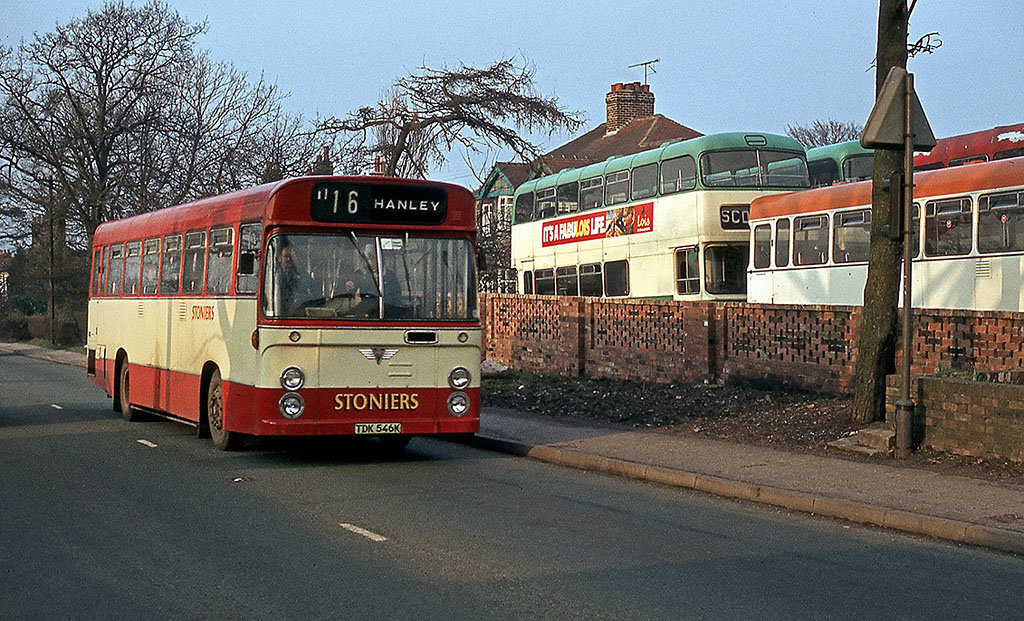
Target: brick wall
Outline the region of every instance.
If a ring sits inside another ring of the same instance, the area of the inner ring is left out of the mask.
[[[960,379],[929,377],[915,377],[912,382],[911,396],[915,403],[914,418],[914,443],[925,447],[957,454],[979,457],[1001,457],[1024,463],[1024,386]],[[887,392],[887,421],[891,426],[896,402],[900,392],[895,377],[890,377]]]
[[[845,306],[792,306],[739,303],[715,303],[481,294],[486,357],[511,367],[547,373],[640,379],[660,382],[749,380],[840,393],[852,393],[861,308]],[[966,366],[980,370],[1024,369],[1024,313],[916,310],[913,371],[928,374],[942,366],[956,369]]]

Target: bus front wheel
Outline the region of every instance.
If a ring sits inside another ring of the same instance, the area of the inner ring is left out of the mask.
[[[225,429],[225,423],[223,401],[223,391],[221,377],[219,370],[215,369],[209,379],[207,394],[207,419],[210,435],[215,448],[224,451],[236,450],[241,447],[244,438],[242,434]]]

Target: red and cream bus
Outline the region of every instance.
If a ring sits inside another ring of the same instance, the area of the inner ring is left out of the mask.
[[[474,199],[469,191],[455,185],[378,177],[308,177],[282,181],[103,224],[94,233],[88,323],[88,375],[113,398],[114,407],[130,421],[151,412],[191,424],[223,450],[239,447],[247,436],[367,435],[380,437],[385,446],[402,447],[415,435],[473,433],[479,429],[481,335],[476,295]]]

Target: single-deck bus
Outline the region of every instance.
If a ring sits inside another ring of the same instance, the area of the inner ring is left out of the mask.
[[[221,450],[237,448],[247,436],[366,435],[380,437],[385,446],[403,447],[413,435],[470,433],[479,430],[480,325],[476,298],[474,201],[471,192],[455,185],[377,177],[307,177],[278,182],[103,224],[94,234],[88,321],[88,375],[113,398],[114,408],[130,421],[152,412],[194,425]]]
[[[518,291],[529,294],[677,299],[682,300],[745,299],[749,236],[748,213],[751,199],[764,195],[808,187],[805,153],[799,142],[788,137],[757,133],[726,133],[666,144],[662,147],[529,181],[515,191],[512,233],[512,259],[519,278]]]
[[[1024,311],[1024,159],[1018,158],[916,173],[914,177],[912,301],[913,307],[1013,311]],[[867,181],[756,199],[751,205],[751,250],[747,300],[753,303],[862,305],[868,266],[871,219],[871,182]]]

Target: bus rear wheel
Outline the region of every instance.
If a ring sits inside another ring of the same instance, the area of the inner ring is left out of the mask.
[[[223,400],[223,391],[220,371],[215,369],[209,378],[207,394],[207,421],[211,438],[216,449],[223,451],[237,450],[244,443],[244,436],[237,432],[228,431],[225,427]]]
[[[119,378],[118,405],[124,419],[129,422],[137,422],[143,419],[142,413],[131,405],[129,399],[129,366],[127,357],[122,359],[119,369]]]

